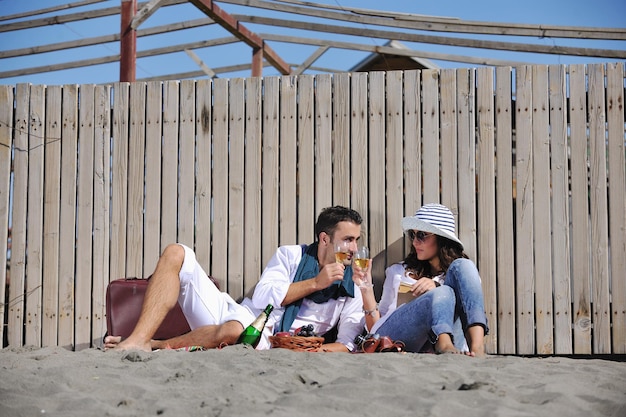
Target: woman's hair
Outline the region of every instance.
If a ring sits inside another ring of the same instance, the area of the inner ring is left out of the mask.
[[[322,209],[315,226],[315,236],[318,241],[322,231],[331,236],[333,235],[339,223],[343,221],[351,222],[359,226],[362,222],[362,217],[357,211],[341,206],[335,206]]]
[[[436,235],[438,250],[437,256],[439,257],[441,267],[444,273],[446,272],[452,262],[459,258],[468,258],[459,244],[442,236]],[[430,263],[426,260],[418,260],[415,249],[411,244],[411,249],[404,261],[406,269],[414,271],[419,278],[424,277],[433,277],[439,274],[441,271],[432,271]]]

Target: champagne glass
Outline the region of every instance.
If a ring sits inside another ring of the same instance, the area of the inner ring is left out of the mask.
[[[365,246],[360,246],[354,255],[354,261],[356,265],[364,271],[368,269],[370,262],[369,253],[369,249]],[[373,286],[373,284],[368,282],[366,279],[362,279],[358,286],[361,288],[368,288]]]
[[[349,266],[351,263],[351,254],[350,243],[346,241],[341,240],[341,241],[336,242],[334,247],[335,253],[335,259],[337,263],[341,263],[346,266]]]

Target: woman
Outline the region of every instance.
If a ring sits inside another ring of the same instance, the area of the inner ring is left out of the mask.
[[[432,346],[437,353],[459,353],[468,340],[470,356],[485,356],[484,337],[488,331],[480,277],[476,267],[463,251],[463,243],[456,237],[454,216],[448,208],[440,204],[426,204],[419,209],[414,216],[402,219],[402,228],[413,246],[404,262],[388,266],[380,306],[376,302],[372,287],[362,288],[363,301],[366,325],[370,333],[377,333],[405,343],[407,351],[419,352],[426,351]],[[398,293],[402,285],[415,298],[397,308]],[[371,280],[371,268],[365,272],[366,279]]]

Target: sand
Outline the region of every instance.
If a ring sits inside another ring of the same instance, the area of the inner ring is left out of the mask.
[[[372,354],[324,353],[297,352],[281,349],[257,351],[238,344],[219,350],[188,352],[168,350],[149,352],[122,352],[91,349],[75,352],[59,348],[7,348],[0,350],[0,416],[256,416],[269,415],[278,417],[311,416],[329,417],[336,416],[482,416],[626,416],[626,362],[601,359],[579,359],[559,357],[537,358],[498,356],[479,358],[448,354],[377,353]]]

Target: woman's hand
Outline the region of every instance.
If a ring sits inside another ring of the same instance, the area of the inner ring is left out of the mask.
[[[417,297],[435,288],[436,284],[434,280],[430,278],[423,277],[418,280],[417,283],[413,284],[411,291],[414,296]]]
[[[353,282],[362,289],[372,288],[372,282],[373,282],[371,274],[372,266],[372,259],[369,259],[368,266],[364,269],[358,266],[353,258],[352,266],[353,272],[352,278]]]

